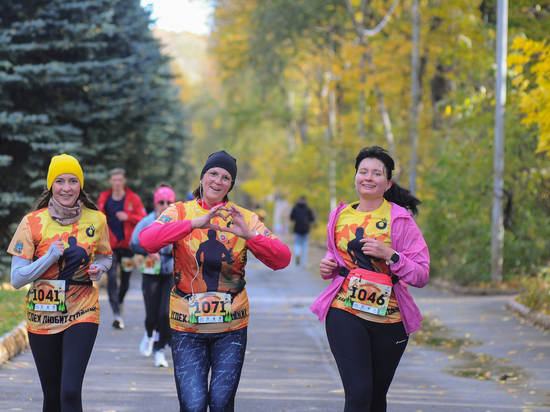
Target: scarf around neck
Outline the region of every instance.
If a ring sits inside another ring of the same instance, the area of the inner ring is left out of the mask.
[[[48,208],[49,213],[52,219],[58,223],[63,226],[68,225],[74,223],[79,220],[82,214],[82,208],[83,204],[80,198],[73,207],[66,207],[62,205],[52,196],[49,201]]]

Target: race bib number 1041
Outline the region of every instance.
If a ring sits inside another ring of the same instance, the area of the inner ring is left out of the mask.
[[[62,312],[66,311],[65,280],[38,280],[33,282],[28,294],[28,310],[45,311],[58,311]]]

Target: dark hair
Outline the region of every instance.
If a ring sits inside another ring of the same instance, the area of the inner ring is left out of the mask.
[[[44,208],[48,207],[49,201],[53,194],[52,190],[45,189],[40,196],[39,196],[30,210],[29,213]],[[81,200],[84,206],[90,209],[95,210],[99,210],[88,194],[81,188],[79,196],[77,200]]]
[[[158,183],[153,192],[155,192],[162,187],[167,187],[171,189],[173,189],[171,184],[165,181],[162,181]]]
[[[411,194],[410,190],[404,188],[393,182],[392,186],[384,193],[384,197],[387,201],[392,202],[407,209],[415,215],[418,214],[417,206],[421,204],[421,201]],[[356,157],[355,167],[356,173],[361,162],[367,158],[372,158],[380,160],[384,165],[384,169],[388,180],[392,180],[392,173],[395,168],[394,160],[384,148],[378,146],[364,147]]]
[[[126,173],[125,169],[118,167],[109,171],[109,175],[111,178],[111,176],[120,174],[124,176],[125,178]]]

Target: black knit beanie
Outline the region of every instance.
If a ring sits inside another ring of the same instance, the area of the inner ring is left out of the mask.
[[[219,167],[224,169],[231,175],[232,179],[232,183],[229,191],[231,191],[235,183],[236,178],[237,174],[237,168],[236,159],[223,150],[216,152],[211,154],[208,158],[201,172],[200,177],[201,179],[208,170],[215,167]]]

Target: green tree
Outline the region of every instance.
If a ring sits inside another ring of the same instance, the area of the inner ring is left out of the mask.
[[[138,0],[54,0],[21,2],[8,0],[0,3],[0,169],[2,174],[0,211],[4,224],[0,230],[0,256],[4,265],[10,261],[5,251],[17,224],[45,184],[45,175],[51,156],[64,152],[76,156],[83,166],[86,176],[85,190],[95,198],[106,185],[108,169],[119,166],[127,169],[131,184],[145,198],[159,180],[184,179],[186,165],[182,157],[186,137],[183,108],[175,89],[168,59],[160,54],[158,43],[149,30],[150,12],[141,8]]]

